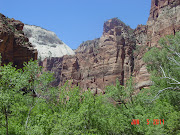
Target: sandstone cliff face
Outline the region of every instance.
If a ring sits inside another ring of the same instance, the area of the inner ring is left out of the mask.
[[[142,58],[145,52],[147,52],[149,47],[158,46],[158,40],[162,37],[168,34],[174,34],[175,32],[180,30],[180,0],[152,0],[150,15],[148,20],[147,25],[139,25],[134,31],[122,22],[116,18],[111,19],[104,23],[103,31],[103,35],[98,39],[93,40],[82,43],[76,51],[75,56],[65,56],[61,58],[56,58],[46,59],[43,63],[44,68],[50,71],[55,72],[56,81],[53,83],[56,85],[63,85],[66,80],[70,80],[74,85],[78,85],[85,90],[89,88],[96,93],[103,92],[106,85],[115,84],[117,78],[123,86],[127,80],[131,75],[135,78],[136,88],[139,90],[145,87],[152,85],[152,83],[149,78],[150,74],[148,72],[146,68],[146,64],[143,62]]]
[[[151,85],[152,83],[149,78],[150,75],[147,70],[145,64],[142,60],[144,53],[148,51],[148,47],[158,46],[158,40],[166,35],[173,34],[178,31],[180,30],[180,1],[178,0],[152,0],[151,5],[150,15],[148,19],[147,24],[146,26],[140,25],[136,28],[134,32],[136,39],[136,52],[134,52],[138,54],[134,54],[135,58],[135,62],[134,71],[133,75],[134,75],[136,83],[137,83],[136,88],[140,89],[147,86]]]
[[[150,42],[147,44],[150,46],[157,46],[157,43],[160,38],[170,34],[176,34],[174,33],[180,30],[180,1],[178,0],[152,0],[151,5],[150,15],[147,23],[148,29],[147,34]]]
[[[37,52],[33,47],[28,41],[28,38],[24,36],[24,34],[22,31],[24,25],[22,22],[12,19],[10,19],[1,14],[0,15],[0,51],[2,58],[2,64],[8,64],[9,62],[13,62],[13,65],[17,65],[18,68],[22,67],[24,62],[26,62],[30,60],[31,58],[36,59],[37,59]]]
[[[65,56],[61,58],[53,58],[44,60],[43,65],[46,69],[55,72],[57,80],[54,84],[58,85],[62,85],[66,80],[71,80],[74,85],[78,85],[85,90],[90,89],[96,93],[102,91],[106,85],[116,84],[115,83],[117,77],[122,84],[132,75],[133,67],[133,55],[132,51],[135,46],[135,40],[133,37],[133,30],[122,22],[116,18],[107,21],[104,25],[104,30],[103,34],[101,38],[89,41],[82,43],[76,51],[76,56]],[[56,62],[58,64],[52,64]],[[49,69],[49,65],[51,65],[50,67]]]

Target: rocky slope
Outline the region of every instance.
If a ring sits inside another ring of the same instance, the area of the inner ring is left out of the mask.
[[[2,64],[6,64],[12,61],[15,66],[16,64],[18,68],[22,67],[24,62],[26,62],[30,60],[31,58],[36,59],[37,59],[37,50],[34,49],[32,45],[24,34],[22,30],[24,25],[23,23],[19,21],[12,18],[13,19],[10,19],[6,17],[2,14],[0,14],[0,51],[2,58]]]
[[[36,47],[34,48],[38,50],[38,58],[41,58],[43,60],[47,57],[62,57],[64,55],[73,55],[75,54],[74,51],[59,39],[54,32],[50,31],[47,30],[37,26],[31,25],[25,25],[23,29],[23,30],[25,34],[29,39],[29,41]]]

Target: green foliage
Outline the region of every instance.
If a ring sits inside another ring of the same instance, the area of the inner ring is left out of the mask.
[[[175,36],[171,35],[167,36],[159,41],[159,43],[161,46],[161,48],[153,48],[148,52],[146,53],[144,57],[144,61],[147,63],[147,67],[151,74],[152,81],[154,81],[154,93],[158,94],[158,91],[162,89],[161,94],[163,90],[164,94],[160,95],[170,102],[170,100],[175,100],[178,102],[171,101],[171,103],[175,105],[175,104],[179,106],[180,97],[179,93],[180,89],[180,76],[179,72],[180,66],[180,32],[177,32]],[[168,97],[170,96],[171,98]]]
[[[150,89],[142,89],[138,95],[134,95],[134,86],[132,77],[128,80],[125,86],[121,86],[118,80],[116,81],[116,85],[107,86],[104,95],[100,94],[94,96],[90,90],[84,91],[78,87],[73,87],[68,81],[61,88],[51,87],[50,83],[53,79],[53,75],[47,72],[43,72],[41,67],[38,66],[37,61],[30,61],[24,64],[24,69],[17,69],[10,64],[2,66],[0,66],[0,134],[19,135],[53,135],[70,134],[74,135],[79,134],[117,135],[122,134],[132,135],[167,134],[180,134],[180,124],[179,101],[180,96],[177,90],[179,78],[177,61],[179,63],[179,56],[176,54],[179,53],[179,32],[175,37],[169,36],[161,40],[162,47],[161,49],[153,48],[145,54],[144,60],[147,62],[148,69],[151,73],[154,84]],[[139,125],[132,125],[131,123],[133,119],[139,119]],[[164,124],[160,124],[156,125],[155,119],[164,120]],[[156,96],[159,90],[165,89],[171,87],[173,88],[169,90],[165,90]],[[170,79],[170,77],[175,79],[176,81]],[[149,120],[149,126],[147,124]]]
[[[180,75],[179,71],[180,67],[180,32],[177,32],[175,36],[171,35],[167,36],[159,41],[161,48],[153,48],[148,52],[146,53],[144,57],[144,61],[147,63],[147,67],[151,74],[151,78],[154,83],[149,92],[149,98],[148,100],[152,102],[154,101],[156,106],[158,106],[164,110],[161,114],[160,116],[164,116],[164,120],[166,117],[166,126],[164,127],[165,131],[169,134],[176,134],[180,133],[180,117],[179,113],[180,107]]]
[[[25,66],[22,71],[22,69],[16,69],[14,66],[13,68],[11,63],[0,67],[0,120],[1,118],[0,125],[1,125],[0,130],[0,134],[25,134],[25,123],[29,108],[33,103],[34,105],[34,100],[40,100],[40,98],[38,98],[34,99],[34,97],[29,95],[34,94],[36,94],[36,96],[43,96],[43,92],[47,91],[48,85],[51,82],[52,78],[52,74],[47,73],[43,73],[40,67],[38,66],[36,61],[30,61],[27,63],[25,63]],[[28,91],[22,91],[22,87],[23,88]]]
[[[180,55],[179,57],[180,49],[180,32],[177,32],[175,36],[171,35],[167,36],[168,37],[162,38],[159,42],[159,43],[161,46],[161,48],[155,48],[157,47],[152,48],[149,52],[146,53],[144,57],[144,61],[149,65],[147,66],[150,72],[151,70],[152,74],[152,75],[161,76],[163,75],[162,69],[159,67],[162,67],[165,73],[170,76],[174,78],[175,79],[179,79],[180,75],[176,72],[179,70],[180,66]]]
[[[14,32],[16,31],[16,28],[13,26],[9,24],[6,25]]]

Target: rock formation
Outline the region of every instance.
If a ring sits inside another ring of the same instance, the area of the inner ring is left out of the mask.
[[[14,19],[10,19],[6,17],[2,14],[0,14],[0,51],[2,58],[2,64],[9,64],[7,63],[12,62],[14,63],[12,64],[17,66],[17,68],[21,68],[23,65],[23,63],[29,61],[31,58],[36,59],[37,59],[37,52],[33,47],[26,36],[24,36],[24,34],[22,30],[24,25],[23,23]]]
[[[150,15],[148,19],[147,24],[148,28],[147,33],[149,41],[148,45],[151,46],[156,46],[158,41],[161,38],[159,37],[164,37],[165,35],[174,34],[178,31],[180,30],[180,0],[152,0],[151,4]]]
[[[84,42],[75,50],[75,55],[66,55],[62,57],[52,57],[44,59],[42,63],[40,63],[44,68],[44,70],[54,72],[55,80],[51,85],[57,86],[61,86],[68,80],[74,85],[79,85],[84,90],[90,89],[95,93],[103,93],[106,85],[115,84],[117,78],[123,86],[125,84],[127,79],[131,76],[135,77],[136,88],[139,90],[145,87],[152,85],[152,83],[149,78],[150,75],[147,70],[145,64],[142,59],[144,53],[148,51],[149,47],[158,46],[158,40],[162,37],[169,34],[175,34],[175,32],[180,30],[180,0],[152,0],[150,14],[147,25],[138,25],[136,29],[134,30],[124,24],[123,22],[116,18],[111,19],[105,22],[103,28],[103,32],[102,37]],[[37,59],[37,52],[29,42],[22,31],[24,24],[13,19],[9,19],[0,13],[0,51],[2,54],[2,62],[5,63],[12,62],[19,67],[22,67],[22,63],[29,60],[31,58]],[[63,43],[59,39],[55,40],[51,38],[53,34],[51,33],[48,38],[44,39],[48,41],[41,40],[44,38],[37,34],[38,32],[32,35],[35,26],[33,26],[33,30],[29,28],[25,30],[27,36],[31,39],[37,36],[40,40],[49,45],[52,41],[53,46],[57,40],[57,44]],[[36,38],[36,42],[32,43],[40,43]]]
[[[29,42],[30,42],[34,45],[38,52],[38,58],[40,58],[42,60],[47,57],[62,57],[64,55],[73,55],[75,54],[74,51],[59,39],[54,32],[50,31],[47,30],[37,26],[31,25],[25,25],[23,29],[24,32],[27,37],[29,38]]]
[[[151,4],[150,15],[147,22],[147,25],[140,25],[136,28],[134,32],[136,40],[136,50],[134,56],[135,58],[134,63],[135,63],[133,76],[135,77],[134,81],[135,80],[137,84],[136,87],[140,89],[144,87],[148,86],[152,84],[149,78],[150,74],[148,72],[145,64],[142,60],[144,53],[148,51],[148,47],[158,46],[158,40],[166,35],[175,34],[175,32],[179,31],[180,29],[180,1],[178,0],[152,0]]]
[[[139,89],[150,86],[152,83],[149,78],[150,75],[147,70],[145,64],[142,60],[144,53],[148,51],[148,48],[154,46],[158,46],[158,40],[162,37],[168,34],[174,34],[175,32],[180,30],[180,0],[152,0],[150,14],[147,25],[138,25],[136,29],[134,30],[127,26],[122,22],[116,18],[111,19],[104,23],[103,31],[103,35],[98,39],[87,41],[81,44],[75,52],[76,52],[75,56],[66,56],[59,58],[44,59],[43,65],[45,69],[51,71],[55,73],[56,80],[53,85],[63,85],[66,80],[70,80],[74,85],[78,85],[85,90],[89,88],[96,93],[103,92],[106,85],[115,84],[117,78],[123,86],[126,81],[131,75],[135,78],[136,88]]]
[[[109,20],[104,24],[104,28],[102,38],[96,39],[82,43],[76,51],[76,56],[65,56],[61,58],[57,58],[45,59],[43,63],[45,70],[49,70],[55,73],[56,81],[52,84],[61,85],[67,80],[71,80],[73,85],[78,85],[85,90],[90,89],[97,93],[104,89],[106,85],[115,84],[117,78],[121,82],[122,86],[126,80],[132,75],[134,63],[133,60],[133,50],[135,46],[135,40],[133,37],[133,30],[118,19],[114,18]]]

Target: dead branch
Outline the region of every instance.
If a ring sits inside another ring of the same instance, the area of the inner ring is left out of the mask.
[[[166,90],[172,89],[173,90],[179,90],[180,88],[178,87],[173,88],[175,87],[167,87],[169,88],[165,88],[163,89],[158,91],[157,95],[152,99],[150,103],[152,103],[159,95],[161,93]]]

